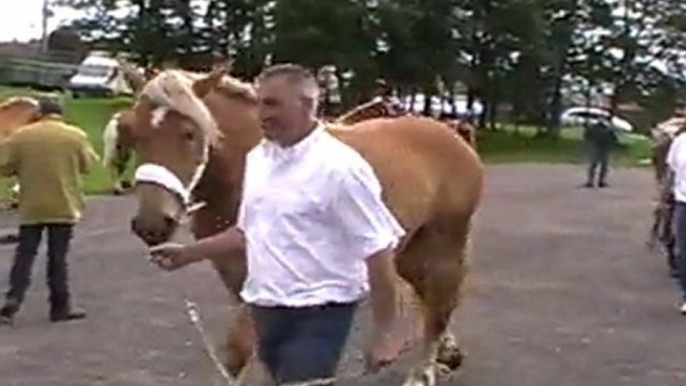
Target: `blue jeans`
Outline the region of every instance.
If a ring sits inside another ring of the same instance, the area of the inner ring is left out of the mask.
[[[592,184],[594,183],[596,175],[596,171],[598,171],[598,184],[606,183],[606,178],[608,170],[609,158],[610,150],[590,146],[589,150],[589,165],[588,170],[587,183]]]
[[[677,202],[675,211],[676,221],[676,233],[678,253],[678,261],[676,262],[679,272],[679,282],[684,300],[686,302],[686,203]]]
[[[253,306],[251,310],[257,334],[258,356],[268,369],[277,384],[304,382],[308,380],[333,378],[351,327],[357,304],[329,304],[320,306],[300,308],[276,307],[263,307]]]
[[[31,282],[31,274],[34,263],[44,231],[47,231],[47,254],[48,258],[47,271],[47,280],[50,291],[50,298],[51,312],[56,313],[63,312],[69,308],[68,268],[67,258],[73,231],[73,224],[44,223],[40,224],[24,225],[19,226],[19,242],[17,246],[12,267],[10,273],[10,287],[6,294],[8,305],[0,312],[5,316],[10,316],[17,311],[24,299]]]

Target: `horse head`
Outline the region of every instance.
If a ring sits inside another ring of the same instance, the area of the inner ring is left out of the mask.
[[[35,99],[28,97],[13,97],[0,104],[0,137],[4,137],[8,136],[17,129],[30,123],[39,118],[39,102]]]
[[[138,200],[138,210],[131,223],[133,232],[150,246],[170,240],[178,225],[188,216],[188,209],[192,204],[193,192],[207,171],[212,153],[216,153],[221,144],[222,152],[236,150],[235,144],[241,142],[239,131],[248,126],[258,131],[256,115],[243,101],[233,102],[239,99],[230,96],[243,92],[242,96],[250,99],[252,88],[246,85],[240,85],[234,80],[226,79],[226,69],[217,68],[209,74],[202,75],[178,70],[164,70],[147,83],[141,92],[133,108],[132,133],[135,148],[140,164],[135,173],[135,189]],[[227,147],[223,140],[224,132],[235,133]],[[239,151],[233,151],[241,159],[251,146],[245,146]]]

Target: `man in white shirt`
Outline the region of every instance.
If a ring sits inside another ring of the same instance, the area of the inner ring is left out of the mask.
[[[674,198],[676,202],[675,214],[676,232],[676,239],[678,250],[678,257],[676,265],[678,269],[678,278],[682,292],[682,303],[680,307],[680,312],[686,315],[686,136],[683,131],[675,137],[671,145],[667,157],[667,163],[672,172]]]
[[[393,251],[405,232],[381,199],[381,186],[372,168],[359,153],[326,132],[316,117],[319,91],[315,77],[301,66],[286,64],[268,68],[258,79],[259,112],[265,139],[247,155],[242,201],[237,225],[218,235],[184,247],[169,246],[153,250],[153,260],[164,268],[172,269],[213,256],[229,256],[231,251],[246,248],[248,272],[241,295],[245,302],[250,304],[258,339],[258,354],[278,384],[327,379],[332,380],[358,304],[370,289],[374,324],[374,334],[367,353],[368,366],[374,370],[394,359],[400,347],[390,334],[396,326],[396,277]]]

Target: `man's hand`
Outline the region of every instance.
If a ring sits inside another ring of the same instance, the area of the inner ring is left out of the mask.
[[[171,243],[166,243],[150,248],[150,258],[151,262],[168,271],[175,270],[203,259],[193,252],[186,246],[181,244]]]
[[[405,338],[398,329],[398,325],[396,322],[394,327],[390,327],[384,331],[376,327],[374,335],[370,340],[365,354],[365,358],[366,370],[373,373],[376,372],[395,361],[405,348]]]

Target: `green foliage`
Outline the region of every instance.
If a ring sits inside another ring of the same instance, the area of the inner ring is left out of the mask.
[[[218,53],[230,58],[238,75],[248,77],[256,75],[266,64],[285,61],[299,62],[315,69],[328,64],[336,65],[340,75],[347,74],[343,92],[349,105],[370,97],[375,78],[383,78],[406,94],[417,92],[444,96],[454,91],[456,81],[465,86],[470,100],[478,98],[485,104],[487,111],[480,126],[498,121],[498,105],[511,106],[513,120],[547,128],[549,134],[557,135],[560,114],[569,101],[564,92],[576,84],[589,99],[598,89],[605,89],[613,111],[624,103],[635,102],[647,109],[651,122],[666,118],[685,90],[680,74],[679,50],[686,49],[686,2],[679,0],[285,0],[55,0],[55,4],[87,10],[87,17],[75,22],[91,44],[118,52],[127,51],[142,65],[172,63],[185,68],[207,69]],[[658,70],[655,63],[670,67],[670,73]]]

